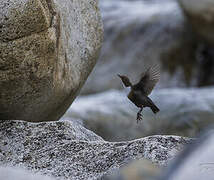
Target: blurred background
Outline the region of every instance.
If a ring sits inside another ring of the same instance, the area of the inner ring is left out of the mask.
[[[214,48],[213,49],[214,40],[214,1],[210,0],[110,0],[100,0],[100,6],[104,27],[104,41],[99,60],[97,64],[83,88],[80,95],[62,118],[77,121],[101,136],[106,140],[111,141],[125,141],[156,134],[166,134],[193,137],[205,128],[213,123],[214,111]],[[140,74],[153,64],[159,64],[161,68],[161,79],[152,93],[151,98],[160,109],[160,112],[154,115],[148,107],[143,110],[143,120],[138,125],[136,122],[136,114],[138,110],[126,97],[128,90],[124,89],[120,79],[117,77],[117,73],[127,75],[134,84],[139,80]]]

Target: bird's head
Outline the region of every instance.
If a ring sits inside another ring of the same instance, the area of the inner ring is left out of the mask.
[[[119,76],[125,86],[127,87],[131,87],[132,85],[128,77],[126,76],[121,75],[117,74],[118,76],[118,78]]]

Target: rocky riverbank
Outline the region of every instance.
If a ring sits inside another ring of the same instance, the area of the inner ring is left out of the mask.
[[[199,139],[195,138],[197,134],[213,125],[214,109],[214,87],[194,88],[179,88],[177,87],[214,85],[213,34],[213,10],[214,4],[209,0],[161,0],[142,1],[134,0],[101,0],[99,5],[97,0],[1,0],[0,5],[0,176],[2,180],[107,180],[118,180],[125,179],[130,180],[145,179],[182,180],[187,177],[191,180],[203,179],[212,180],[213,174],[213,131]],[[117,72],[131,76],[131,80],[137,80],[144,69],[154,63],[162,64],[162,78],[156,90],[152,93],[151,98],[161,110],[156,116],[146,107],[143,112],[143,121],[136,125],[136,114],[138,109],[126,99],[126,91],[116,90],[122,88],[120,81],[116,76]],[[89,75],[96,63],[102,45],[103,35],[102,18],[105,30],[104,43],[99,62],[90,77]],[[88,77],[89,79],[81,93],[92,95],[80,96],[73,102]],[[62,117],[67,108],[67,113]]]

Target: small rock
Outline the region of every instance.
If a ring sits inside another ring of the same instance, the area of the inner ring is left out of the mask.
[[[103,180],[156,180],[157,178],[161,173],[161,168],[147,160],[143,159],[141,159],[132,162],[116,171],[109,175],[105,175],[102,179]]]

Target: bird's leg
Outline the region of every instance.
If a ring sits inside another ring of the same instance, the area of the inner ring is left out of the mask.
[[[142,114],[141,113],[143,109],[143,105],[139,111],[138,110],[137,116],[137,120],[136,118],[137,122],[138,123],[141,119],[142,121]]]

